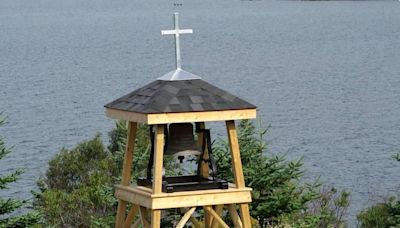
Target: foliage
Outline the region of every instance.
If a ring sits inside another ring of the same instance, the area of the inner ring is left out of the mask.
[[[308,203],[306,210],[302,210],[297,213],[293,213],[288,216],[284,217],[282,223],[284,224],[288,224],[292,227],[318,227],[322,228],[327,227],[334,227],[336,228],[345,227],[344,216],[346,214],[349,203],[349,193],[345,191],[338,192],[337,188],[331,187],[321,187],[318,198],[313,200]]]
[[[147,167],[151,146],[150,144],[149,129],[148,125],[139,124],[137,130],[135,144],[133,160],[133,173],[132,180],[136,180],[138,176],[143,176]],[[116,165],[118,178],[120,178],[124,156],[127,137],[127,121],[117,121],[116,126],[109,134],[110,139],[108,149],[112,154]]]
[[[71,150],[63,149],[49,162],[49,167],[45,176],[40,178],[38,184],[40,191],[35,193],[36,198],[34,204],[35,209],[44,215],[44,226],[81,227],[113,227],[115,222],[115,217],[117,201],[114,195],[114,185],[120,182],[120,177],[125,149],[127,130],[126,122],[122,121],[118,121],[115,128],[109,133],[110,141],[109,147],[105,147],[99,135],[88,141],[84,141]],[[135,146],[135,154],[133,164],[134,174],[142,173],[147,166],[149,147],[148,127],[144,125],[139,125],[137,133],[137,138]],[[137,175],[131,178],[136,179]]]
[[[395,197],[391,197],[383,203],[376,204],[368,208],[357,215],[357,218],[360,223],[360,227],[364,228],[383,227],[400,227],[400,201]]]
[[[364,210],[357,215],[357,218],[360,223],[360,227],[364,228],[381,227],[400,227],[400,200],[393,196],[382,202],[374,205]],[[392,156],[393,159],[400,161],[400,152]]]
[[[273,156],[269,157],[265,156],[266,149],[266,145],[263,138],[267,131],[267,129],[258,132],[254,125],[251,121],[245,121],[241,121],[238,127],[238,139],[240,147],[244,175],[246,184],[253,189],[252,196],[252,202],[250,207],[252,216],[258,220],[260,226],[274,225],[278,224],[279,220],[282,215],[290,213],[305,208],[307,202],[317,197],[317,192],[313,191],[315,186],[309,185],[301,185],[299,181],[302,175],[301,167],[302,165],[301,160],[290,162],[286,162],[285,156]],[[218,177],[232,181],[233,178],[229,153],[229,146],[227,141],[223,140],[219,140],[214,147],[214,154],[219,172]]]
[[[343,224],[343,216],[348,206],[348,193],[344,192],[339,194],[333,187],[329,192],[324,190],[317,181],[311,184],[301,184],[300,180],[303,174],[301,159],[294,161],[287,161],[285,155],[277,156],[266,156],[268,151],[264,139],[268,129],[256,128],[251,121],[245,120],[240,122],[238,129],[238,140],[240,145],[241,157],[246,184],[253,189],[252,196],[252,202],[250,206],[251,216],[258,220],[258,225],[262,227],[282,225],[284,223],[287,225],[301,227],[328,227],[324,225],[339,227],[334,224]],[[219,139],[214,146],[214,154],[219,172],[218,177],[232,181],[233,178],[229,153],[229,146],[227,141]]]
[[[397,161],[400,161],[400,152],[397,153],[391,157]]]
[[[82,142],[75,148],[71,150],[64,149],[49,162],[49,168],[45,176],[41,178],[38,183],[40,190],[36,195],[36,199],[34,204],[35,208],[43,214],[45,221],[45,225],[50,226],[75,227],[87,227],[91,225],[91,219],[106,217],[114,213],[116,203],[112,193],[112,188],[113,178],[116,174],[115,164],[111,155],[104,147],[99,135],[91,140]]]
[[[35,212],[29,212],[24,214],[14,215],[24,207],[26,207],[28,202],[24,200],[10,199],[11,198],[6,199],[0,198],[0,227],[24,227],[29,226],[36,223],[40,220],[40,215]],[[15,182],[18,178],[23,172],[22,170],[17,170],[13,172],[5,175],[0,175],[0,190],[8,188],[8,184]],[[0,135],[0,159],[4,158],[8,154],[11,152],[9,148],[7,148],[5,144],[4,140]],[[5,122],[4,118],[1,118],[1,112],[0,115],[0,126],[2,126]]]

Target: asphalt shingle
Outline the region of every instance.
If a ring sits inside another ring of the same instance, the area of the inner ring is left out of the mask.
[[[106,108],[109,108],[132,112],[149,114],[156,113],[192,112],[207,111],[240,110],[238,109],[252,109],[257,107],[248,102],[233,95],[200,79],[196,79],[192,80],[184,80],[172,81],[156,80],[132,92],[105,105]]]

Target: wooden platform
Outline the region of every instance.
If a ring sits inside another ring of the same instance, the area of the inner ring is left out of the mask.
[[[236,204],[247,203],[251,202],[251,188],[246,187],[244,188],[236,188],[234,184],[230,184],[229,189],[219,189],[207,190],[189,191],[169,193],[163,193],[153,194],[152,189],[141,186],[130,186],[116,185],[116,191],[115,196],[119,199],[154,210],[155,209],[181,208],[185,207],[204,206],[213,205]]]

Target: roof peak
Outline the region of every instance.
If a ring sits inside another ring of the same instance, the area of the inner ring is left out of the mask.
[[[158,78],[157,80],[171,81],[184,80],[189,80],[200,79],[202,78],[198,76],[186,71],[179,68],[177,69],[172,71]]]

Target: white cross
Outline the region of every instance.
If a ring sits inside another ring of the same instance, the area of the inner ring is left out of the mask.
[[[181,64],[180,45],[180,39],[179,41],[180,34],[189,34],[193,33],[193,30],[191,29],[179,29],[179,15],[176,11],[176,13],[174,13],[174,30],[162,30],[161,33],[163,35],[175,35],[175,47],[176,53],[175,51],[176,57],[176,67],[177,69],[181,69]]]

